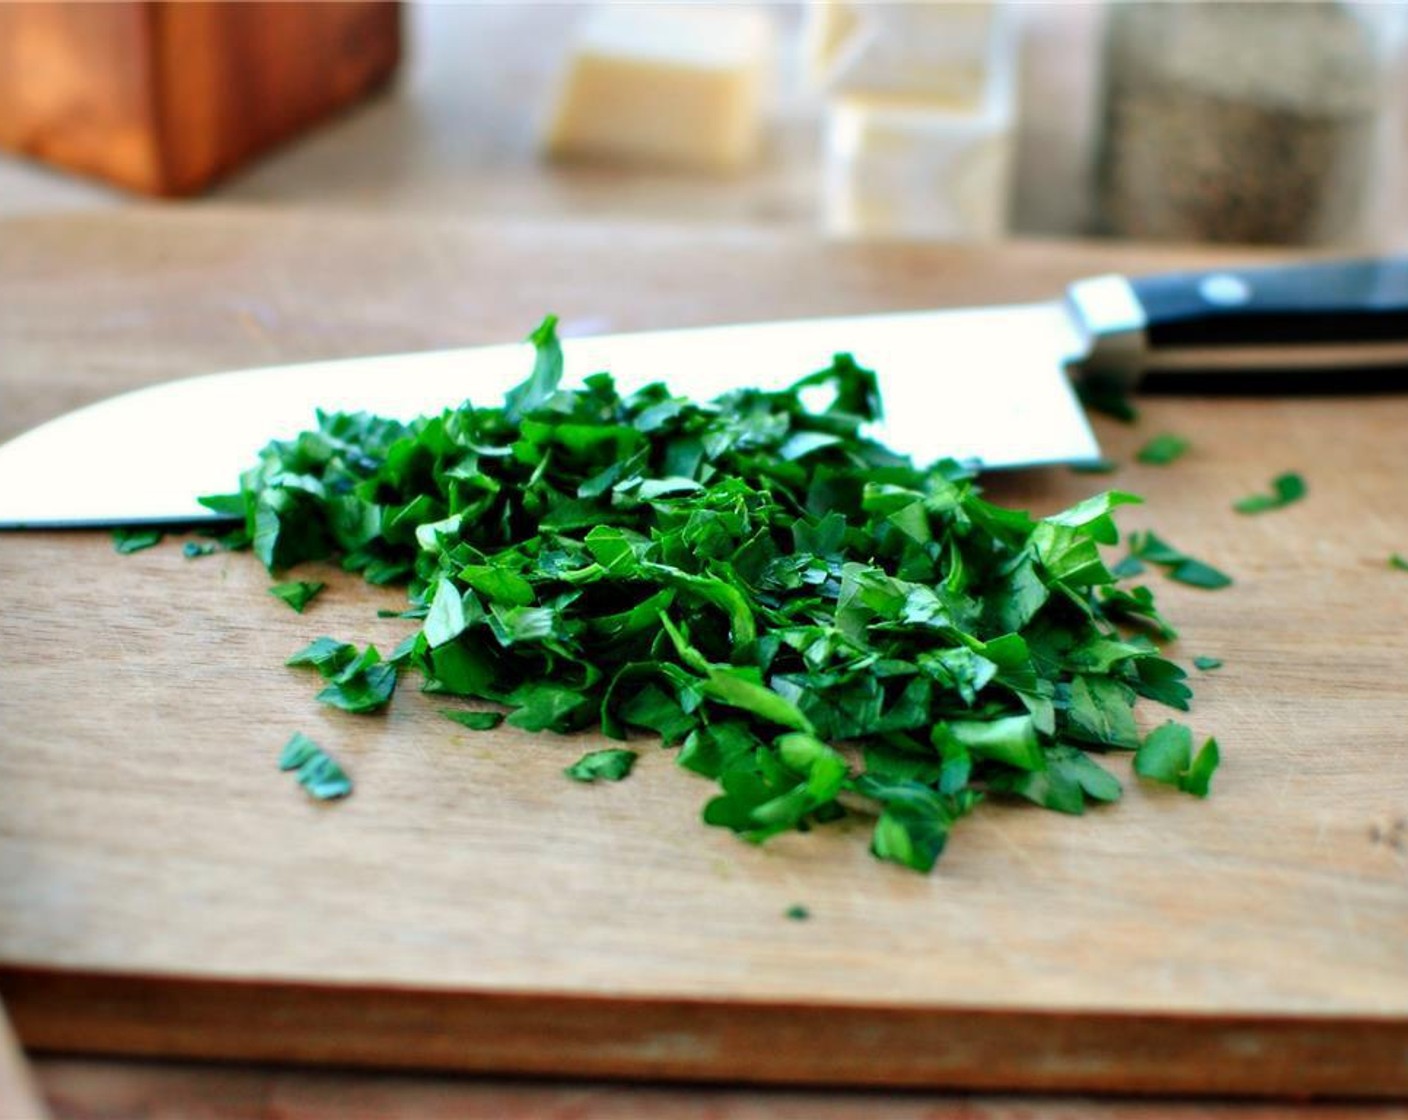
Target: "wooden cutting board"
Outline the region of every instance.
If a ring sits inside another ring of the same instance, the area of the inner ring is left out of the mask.
[[[1076,819],[1019,806],[988,805],[957,831],[938,870],[927,878],[871,859],[862,823],[750,846],[697,820],[711,787],[650,744],[628,782],[588,789],[559,774],[592,740],[456,729],[408,681],[384,717],[350,717],[318,706],[308,677],[281,662],[318,633],[394,646],[407,624],[375,617],[400,599],[320,568],[332,588],[302,617],[264,593],[269,581],[250,554],[184,559],[178,542],[122,558],[102,532],[0,534],[0,990],[24,1042],[39,1049],[558,1074],[791,1082],[1213,1093],[1390,1095],[1408,1090],[1408,576],[1386,561],[1408,547],[1408,395],[1370,398],[1150,399],[1139,426],[1100,425],[1107,453],[1126,465],[1105,479],[1052,469],[994,481],[992,497],[1045,512],[1112,484],[1149,497],[1126,517],[1234,574],[1236,586],[1211,593],[1154,580],[1167,612],[1184,631],[1174,655],[1222,657],[1224,668],[1197,676],[1194,727],[1221,740],[1225,761],[1206,803],[1128,779],[1122,802]],[[551,308],[576,328],[621,329],[1042,297],[1081,273],[1208,262],[1212,256],[1064,244],[977,250],[827,246],[782,236],[681,229],[464,225],[295,217],[201,209],[8,223],[0,232],[0,437],[122,388],[216,368],[516,338]],[[314,805],[275,764],[291,731],[309,732],[347,763],[358,789],[345,804]],[[1307,476],[1306,501],[1257,518],[1237,516],[1230,503],[1290,468]],[[1133,450],[1165,429],[1191,437],[1194,451],[1166,469],[1134,464]]]

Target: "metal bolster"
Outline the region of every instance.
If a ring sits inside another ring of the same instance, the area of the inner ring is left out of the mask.
[[[1147,316],[1132,286],[1125,277],[1112,274],[1082,280],[1070,285],[1065,295],[1066,304],[1085,339],[1087,356],[1078,363],[1080,373],[1133,384],[1141,373],[1147,348]]]

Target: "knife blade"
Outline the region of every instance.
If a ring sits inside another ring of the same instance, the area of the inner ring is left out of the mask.
[[[873,435],[919,461],[954,457],[994,469],[1097,460],[1100,450],[1066,374],[1134,387],[1145,377],[1167,387],[1198,382],[1207,370],[1284,370],[1290,366],[1401,365],[1408,359],[1408,260],[1379,259],[1128,278],[1110,275],[1077,282],[1056,301],[991,308],[955,309],[574,338],[564,341],[567,384],[607,369],[626,391],[657,380],[699,400],[742,386],[780,389],[846,351],[877,372],[886,414]],[[230,492],[269,439],[290,437],[315,424],[315,411],[369,411],[406,420],[464,402],[492,406],[531,369],[532,353],[524,343],[240,370],[168,382],[100,401],[42,425],[0,446],[0,528],[182,523],[215,517],[195,500],[202,494]],[[1288,382],[1268,376],[1262,384],[1277,391]]]

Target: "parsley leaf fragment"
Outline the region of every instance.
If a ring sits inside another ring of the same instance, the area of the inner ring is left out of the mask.
[[[312,666],[328,684],[317,695],[318,701],[349,712],[362,714],[377,711],[389,702],[397,684],[397,664],[392,661],[384,661],[374,645],[369,645],[360,653],[354,645],[323,636],[290,657],[284,664],[291,666]]]
[[[1294,472],[1286,472],[1272,480],[1272,492],[1268,494],[1252,494],[1234,503],[1234,509],[1241,514],[1255,514],[1285,507],[1303,498],[1308,490],[1302,476]]]
[[[563,771],[566,776],[576,781],[587,783],[599,781],[620,781],[629,775],[638,756],[636,752],[626,749],[609,748],[586,753],[577,761]]]
[[[1151,438],[1137,453],[1136,457],[1142,463],[1150,465],[1168,465],[1180,458],[1190,449],[1191,443],[1188,439],[1171,433],[1162,433]]]
[[[1388,562],[1390,567],[1401,571],[1408,571],[1408,559],[1397,553],[1393,553],[1389,558]]]
[[[156,529],[134,528],[116,528],[112,532],[114,551],[122,555],[127,555],[158,545],[164,538],[164,532]]]
[[[1168,577],[1178,582],[1205,589],[1220,589],[1231,585],[1233,581],[1231,577],[1202,561],[1181,552],[1152,532],[1134,533],[1130,539],[1130,558],[1136,564],[1146,561],[1163,567]],[[1138,568],[1123,568],[1121,574]]]
[[[1220,753],[1216,739],[1208,738],[1195,756],[1192,749],[1192,732],[1184,725],[1171,720],[1149,733],[1134,756],[1134,769],[1139,775],[1177,788],[1198,797],[1206,797],[1209,791],[1211,778],[1220,761]]]
[[[1139,410],[1129,395],[1126,383],[1121,378],[1087,374],[1073,383],[1078,398],[1085,407],[1126,423],[1134,423],[1139,417]]]
[[[270,594],[286,603],[297,613],[303,613],[307,604],[325,588],[325,583],[313,581],[291,581],[273,585],[268,589]]]
[[[1215,657],[1199,655],[1193,658],[1193,663],[1196,668],[1201,671],[1208,671],[1217,669],[1222,667],[1223,663],[1221,659]]]
[[[338,799],[349,795],[353,788],[351,780],[342,767],[310,738],[301,732],[295,732],[284,747],[279,760],[279,768],[284,771],[296,771],[296,778],[310,796],[318,800]]]
[[[452,709],[441,709],[439,714],[471,730],[491,730],[501,725],[505,719],[504,714],[500,712],[476,710],[468,711]]]

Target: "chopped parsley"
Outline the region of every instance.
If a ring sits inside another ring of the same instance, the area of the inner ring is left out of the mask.
[[[1408,571],[1408,559],[1399,553],[1395,553],[1389,556],[1388,564],[1392,568],[1401,571]]]
[[[1123,422],[1131,424],[1138,420],[1139,412],[1129,395],[1127,385],[1121,378],[1087,374],[1073,383],[1078,399],[1088,408]]]
[[[164,531],[148,528],[117,528],[111,532],[115,552],[124,555],[130,554],[156,546],[164,539]]]
[[[1194,656],[1193,663],[1196,668],[1201,671],[1206,671],[1215,670],[1222,667],[1223,663],[1219,658],[1208,656]]]
[[[578,782],[620,781],[629,775],[638,756],[633,750],[611,748],[586,753],[575,763],[563,770],[566,776]]]
[[[292,581],[276,584],[269,588],[270,594],[286,603],[296,612],[302,613],[308,603],[326,587],[325,583],[309,581]]]
[[[501,725],[504,719],[504,713],[494,711],[441,709],[440,714],[451,720],[471,730],[491,730]]]
[[[267,445],[234,494],[203,499],[210,508],[244,518],[231,541],[251,548],[272,574],[308,561],[333,559],[372,583],[403,585],[413,629],[390,656],[324,636],[288,658],[324,679],[318,700],[355,713],[380,710],[406,672],[420,676],[424,691],[496,705],[506,713],[440,709],[450,719],[476,730],[497,725],[567,734],[594,728],[621,742],[656,738],[685,769],[716,784],[702,819],[752,842],[850,817],[869,821],[874,855],[922,871],[932,868],[960,822],[987,799],[1019,799],[1069,815],[1120,797],[1120,781],[1096,758],[1119,750],[1143,755],[1143,772],[1205,787],[1216,753],[1183,761],[1174,744],[1141,742],[1133,712],[1141,698],[1186,711],[1191,695],[1184,671],[1161,654],[1157,641],[1174,635],[1146,587],[1122,588],[1100,551],[1119,542],[1115,512],[1139,498],[1112,490],[1042,518],[986,501],[970,469],[946,460],[921,468],[865,436],[881,409],[875,376],[846,354],[784,391],[740,390],[703,404],[656,384],[625,395],[601,372],[573,391],[561,388],[562,353],[550,318],[532,336],[537,356],[530,376],[497,407],[464,405],[406,423],[363,413],[319,413],[315,430]],[[1167,565],[1176,579],[1222,587],[1227,578],[1148,535],[1135,539],[1134,562]],[[578,781],[624,779],[638,753],[626,747],[590,751],[566,770]]]
[[[1183,553],[1151,532],[1131,534],[1129,556],[1116,567],[1115,571],[1122,576],[1138,574],[1143,571],[1144,561],[1164,568],[1168,577],[1178,582],[1205,589],[1219,589],[1231,585],[1233,581],[1228,575],[1200,560]]]
[[[1137,458],[1140,462],[1150,465],[1168,465],[1182,457],[1191,447],[1190,441],[1183,437],[1168,433],[1164,433],[1151,438],[1137,453]]]
[[[1188,727],[1174,721],[1169,721],[1150,733],[1139,746],[1134,758],[1134,770],[1142,777],[1173,786],[1182,791],[1202,798],[1208,795],[1212,775],[1220,761],[1218,744],[1214,738],[1207,739],[1195,756],[1192,749],[1192,733]]]
[[[286,660],[288,666],[310,666],[316,669],[327,684],[316,696],[320,702],[354,713],[367,713],[379,710],[389,702],[397,682],[396,666],[391,662],[384,661],[374,644],[359,652],[354,645],[324,636],[319,638]]]
[[[1268,494],[1253,494],[1234,503],[1234,508],[1237,512],[1245,514],[1256,514],[1284,507],[1302,499],[1308,491],[1302,475],[1292,472],[1286,472],[1272,480],[1272,491]]]
[[[294,771],[298,781],[312,797],[318,800],[336,799],[348,796],[352,791],[352,782],[340,765],[311,739],[301,732],[296,732],[284,747],[278,764],[282,771]]]

